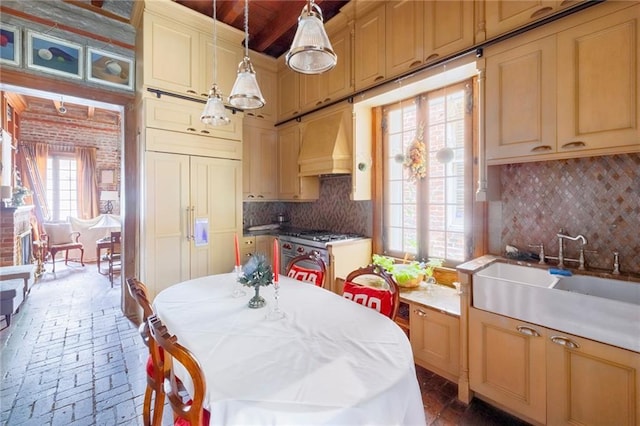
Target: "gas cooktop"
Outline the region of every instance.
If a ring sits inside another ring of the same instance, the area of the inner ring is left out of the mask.
[[[289,239],[300,244],[308,244],[312,245],[317,244],[324,244],[332,242],[345,240],[365,238],[361,235],[350,233],[338,233],[326,230],[293,229],[284,229],[279,232],[281,239]]]

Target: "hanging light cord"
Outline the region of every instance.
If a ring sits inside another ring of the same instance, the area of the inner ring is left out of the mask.
[[[245,57],[248,57],[249,48],[248,47],[249,42],[248,21],[248,0],[245,0],[245,17],[244,21],[245,29]]]
[[[214,58],[213,83],[214,85],[217,84],[217,65],[218,67],[217,58],[217,17],[216,4],[216,0],[213,0],[213,12],[214,46],[214,53],[213,60]]]

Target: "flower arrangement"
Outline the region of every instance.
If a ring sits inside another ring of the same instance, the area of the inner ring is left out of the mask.
[[[442,259],[430,259],[426,262],[413,261],[408,263],[397,263],[391,258],[382,255],[374,254],[372,258],[373,263],[381,267],[391,274],[400,287],[416,287],[426,278],[432,277],[434,268],[443,264]]]
[[[415,182],[425,177],[427,172],[426,161],[426,146],[423,141],[424,133],[424,123],[421,123],[418,127],[415,139],[409,147],[408,153],[405,158],[404,165],[409,170],[409,180]]]
[[[271,265],[267,262],[265,254],[258,253],[251,257],[247,263],[242,268],[242,274],[239,276],[238,281],[245,286],[252,287],[269,286],[273,281],[273,270]]]
[[[22,186],[16,186],[13,188],[12,201],[13,205],[16,206],[20,206],[24,204],[24,199],[26,196],[32,194],[30,190]]]

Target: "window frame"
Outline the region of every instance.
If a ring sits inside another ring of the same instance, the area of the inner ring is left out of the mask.
[[[51,217],[50,219],[56,222],[63,221],[67,221],[69,217],[78,217],[78,199],[77,194],[78,186],[78,169],[75,154],[69,153],[58,152],[56,153],[49,153],[47,160],[47,179],[46,194],[47,202]],[[64,217],[60,217],[60,193],[60,161],[63,160],[75,164],[75,177],[71,180],[75,185],[76,200],[75,207],[75,214],[70,214]],[[49,182],[53,183],[54,187],[49,189]],[[49,195],[50,190],[52,194],[50,199]],[[48,166],[51,161],[51,167]]]

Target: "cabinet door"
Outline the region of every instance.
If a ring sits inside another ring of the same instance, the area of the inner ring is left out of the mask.
[[[542,327],[472,308],[469,311],[469,379],[471,389],[497,402],[514,411],[530,418],[542,424],[546,424],[545,336],[547,331]]]
[[[241,257],[241,264],[245,264],[249,259],[256,251],[256,239],[255,235],[250,237],[243,237],[241,241],[240,253]]]
[[[256,119],[245,119],[245,123],[243,147],[243,198],[248,201],[272,200],[278,198],[278,170],[278,146],[277,129],[269,125],[263,125],[261,121]]]
[[[352,23],[340,29],[329,34],[332,46],[338,58],[336,66],[329,72],[322,74],[326,81],[326,89],[321,101],[325,103],[336,100],[353,92],[352,44],[353,30]]]
[[[195,278],[213,274],[232,272],[235,262],[234,248],[234,235],[241,234],[242,226],[241,222],[242,214],[242,173],[240,161],[192,156],[191,161],[191,204],[193,208],[191,222],[192,234],[195,238],[192,243],[191,262],[191,278]],[[201,233],[206,231],[208,235],[206,241]]]
[[[299,103],[300,94],[299,93],[299,74],[295,72],[286,66],[283,66],[279,68],[277,75],[278,81],[278,118],[280,121],[288,119],[294,116],[300,112]]]
[[[140,258],[142,262],[142,279],[149,287],[151,298],[167,287],[190,278],[189,264],[190,260],[190,234],[189,223],[190,217],[189,186],[189,157],[184,155],[151,152],[147,152],[145,156],[144,191],[143,196],[144,204],[141,224],[144,244]]]
[[[327,73],[315,75],[299,75],[300,91],[300,110],[309,110],[321,106],[327,92],[327,80],[326,76],[333,73],[333,69]]]
[[[273,242],[276,237],[269,235],[261,235],[256,237],[256,248],[255,252],[263,254],[266,258],[268,263],[271,264],[273,261]],[[279,269],[279,265],[275,267]]]
[[[384,79],[385,75],[385,6],[384,3],[375,9],[358,18],[355,25],[355,53],[354,57],[358,60],[354,63],[355,68],[355,86],[356,90],[364,88]]]
[[[464,0],[424,1],[424,39],[423,54],[424,62],[430,62],[462,50],[474,44],[473,23],[474,2]]]
[[[240,141],[242,138],[242,118],[241,114],[232,114],[228,110],[228,115],[231,121],[230,124],[222,126],[209,126],[204,124],[199,120],[204,108],[204,104],[200,102],[167,97],[161,99],[151,98],[145,100],[145,123],[147,127],[168,130],[213,138],[219,138]]]
[[[416,362],[425,368],[433,370],[455,382],[459,376],[460,358],[460,319],[416,304],[410,304],[410,329],[411,343]]]
[[[149,13],[144,13],[144,85],[158,88],[177,93],[193,96],[200,96],[200,55],[199,32],[175,21],[163,18]]]
[[[223,95],[225,102],[231,91],[237,75],[237,67],[242,58],[241,48],[233,45],[218,38],[217,43],[217,64],[214,60],[214,41],[212,35],[208,37],[202,37],[200,44],[201,52],[199,57],[204,58],[204,62],[201,67],[202,73],[200,91],[205,99],[208,97],[208,93],[214,81],[214,74],[216,78],[215,82]]]
[[[640,6],[631,7],[558,33],[558,84],[558,151],[570,151],[577,148],[585,150],[604,149],[606,153],[615,153],[617,147],[631,147],[640,151],[640,62],[638,58],[640,46]]]
[[[258,61],[253,61],[254,68],[256,73],[256,78],[260,89],[265,100],[265,105],[261,108],[253,110],[247,110],[244,115],[263,119],[269,122],[275,122],[277,118],[276,113],[278,102],[278,78],[276,72],[261,66]]]
[[[278,197],[282,200],[291,200],[299,198],[300,190],[300,183],[298,175],[299,171],[298,161],[300,142],[299,128],[297,123],[280,129],[278,133],[278,166],[279,172],[278,183]]]
[[[640,354],[567,334],[549,330],[549,340],[547,344],[547,353],[548,411],[547,424],[557,425],[566,424],[599,425],[637,425],[640,420]]]
[[[386,47],[385,56],[386,60],[385,71],[385,76],[390,77],[404,73],[422,64],[423,48],[423,2],[404,0],[400,1],[386,2],[385,21],[386,30],[385,34],[386,38],[385,43]]]
[[[486,154],[488,160],[513,157],[531,156],[555,152],[556,144],[555,124],[556,106],[555,93],[556,95],[555,37],[551,36],[506,50],[494,51],[487,49],[486,66]]]
[[[559,3],[554,0],[530,0],[524,1],[502,0],[485,0],[486,30],[487,37],[490,38],[517,28],[548,15],[554,12]]]

